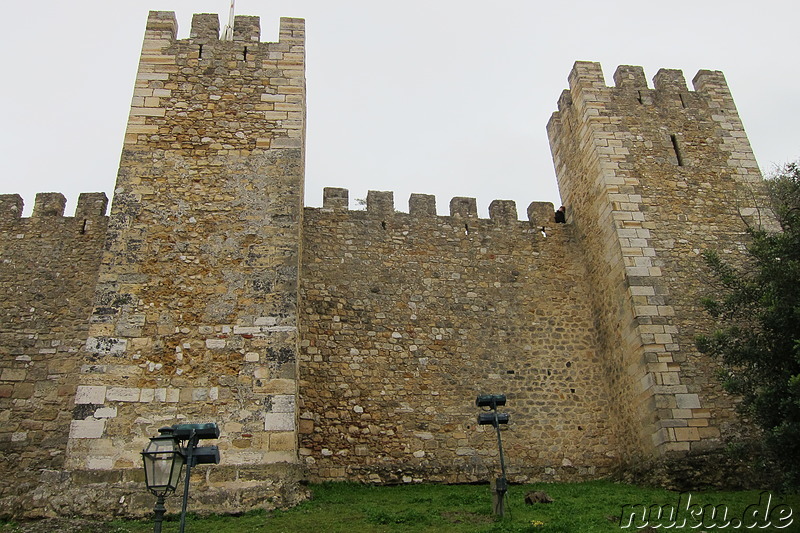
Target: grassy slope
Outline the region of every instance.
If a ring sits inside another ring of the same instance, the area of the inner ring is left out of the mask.
[[[510,487],[505,519],[497,522],[491,511],[492,496],[488,485],[414,485],[378,487],[344,483],[312,485],[313,499],[287,511],[257,511],[238,516],[189,517],[186,533],[245,533],[249,532],[290,533],[418,533],[425,532],[448,533],[591,533],[633,531],[716,531],[721,528],[694,527],[692,521],[682,528],[638,529],[634,527],[620,529],[621,505],[678,505],[679,494],[673,492],[602,481],[574,484],[542,484]],[[27,533],[43,531],[50,533],[143,533],[153,531],[152,522],[116,521],[109,524],[59,521],[22,524],[0,523],[0,533]],[[692,493],[692,503],[726,505],[729,512],[728,518],[741,518],[747,506],[759,503],[759,491]],[[723,528],[722,531],[769,531],[800,532],[800,495],[776,496],[772,506],[783,502],[793,510],[793,523],[785,528]],[[526,493],[535,490],[544,490],[554,499],[554,503],[527,505],[523,501]],[[177,533],[178,518],[172,514],[164,525],[163,533]],[[179,499],[173,496],[168,501],[168,507],[172,510],[179,508]]]
[[[677,505],[679,494],[668,491],[600,481],[576,484],[544,484],[510,487],[505,521],[497,522],[491,513],[491,493],[487,485],[428,485],[377,487],[349,484],[326,484],[313,486],[314,499],[288,511],[249,513],[239,517],[221,517],[193,518],[187,525],[187,532],[196,533],[270,532],[303,533],[451,532],[488,533],[492,532],[591,533],[621,531],[619,522],[622,504]],[[693,493],[691,503],[727,505],[730,518],[740,518],[748,506],[759,502],[759,492],[731,492]],[[777,497],[772,506],[783,501],[795,510],[793,523],[785,529],[741,527],[737,529],[756,531],[800,531],[800,495]],[[523,500],[526,493],[532,490],[545,490],[555,501],[550,504],[525,505]],[[109,530],[138,533],[152,530],[151,523],[115,522]],[[177,521],[165,522],[164,533],[177,532]],[[691,522],[678,531],[712,531],[719,528],[691,528]],[[642,531],[631,526],[627,531]]]

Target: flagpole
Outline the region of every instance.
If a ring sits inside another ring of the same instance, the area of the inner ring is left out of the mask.
[[[222,40],[231,41],[233,40],[233,30],[235,19],[235,14],[234,16],[235,8],[235,0],[231,0],[228,23],[225,27],[223,31]]]

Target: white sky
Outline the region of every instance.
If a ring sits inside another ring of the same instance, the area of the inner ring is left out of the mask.
[[[410,192],[436,194],[438,212],[446,215],[451,196],[476,196],[480,216],[486,217],[492,199],[514,199],[521,219],[530,201],[560,203],[545,128],[575,60],[601,61],[608,85],[618,64],[642,65],[649,80],[660,67],[682,69],[688,83],[700,68],[724,71],[762,171],[800,156],[800,70],[798,66],[800,5],[795,1],[691,0],[650,1],[422,0],[236,0],[236,14],[261,16],[262,41],[276,41],[280,15],[306,18],[308,105],[306,205],[320,206],[323,186],[349,187],[351,207],[370,190],[393,190],[397,209],[406,211]],[[148,9],[176,11],[180,39],[188,36],[192,13],[219,12],[222,26],[227,22],[229,0],[7,0],[0,9],[5,21],[0,36],[0,114],[0,193],[20,193],[26,201],[25,216],[31,213],[35,192],[62,192],[68,197],[67,215],[72,215],[79,192],[105,191],[111,198]]]

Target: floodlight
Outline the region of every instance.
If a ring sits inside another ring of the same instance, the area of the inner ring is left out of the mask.
[[[479,414],[477,420],[479,425],[495,425],[495,421],[498,424],[508,424],[509,420],[509,413],[504,413],[484,412]]]

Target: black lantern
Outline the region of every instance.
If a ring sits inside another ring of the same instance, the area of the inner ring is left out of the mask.
[[[175,491],[181,478],[182,468],[186,464],[186,472],[183,477],[184,485],[179,533],[184,533],[187,508],[191,469],[198,464],[219,464],[220,458],[218,446],[198,446],[199,440],[219,438],[220,432],[216,423],[202,423],[200,424],[179,424],[160,428],[158,437],[151,438],[148,446],[142,453],[144,465],[146,487],[158,498],[155,508],[154,533],[160,533],[165,510],[164,497]]]
[[[173,436],[173,428],[169,427],[159,428],[160,436],[150,438],[150,442],[142,453],[145,473],[146,488],[157,497],[157,502],[154,508],[155,515],[154,524],[154,533],[160,533],[163,517],[166,510],[164,503],[164,497],[175,491],[180,481],[182,468],[185,461],[184,453]]]

